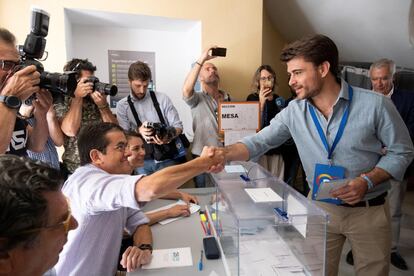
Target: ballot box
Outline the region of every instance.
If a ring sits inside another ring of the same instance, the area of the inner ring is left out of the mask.
[[[324,275],[327,214],[310,200],[299,193],[281,180],[271,175],[261,166],[253,162],[232,162],[223,172],[211,175],[216,185],[216,193],[212,204],[209,209],[211,223],[214,227],[214,234],[217,239],[221,256],[227,275]]]

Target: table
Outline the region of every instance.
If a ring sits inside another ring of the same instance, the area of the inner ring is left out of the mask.
[[[139,270],[126,274],[130,276],[155,275],[159,276],[168,275],[182,276],[191,275],[209,276],[212,271],[216,271],[217,275],[223,276],[226,275],[221,258],[216,260],[207,260],[203,255],[203,263],[204,267],[202,271],[198,271],[198,264],[200,256],[200,252],[203,248],[202,241],[204,234],[198,214],[194,214],[189,217],[184,218],[165,225],[156,224],[151,227],[153,238],[153,245],[154,249],[162,249],[186,247],[191,247],[193,262],[193,266],[169,268],[145,270]],[[215,192],[215,187],[209,188],[180,189],[180,190],[197,196],[201,207],[203,210],[205,205],[209,205],[211,197]],[[163,200],[159,199],[149,203],[142,210],[148,211],[170,204],[175,201],[169,200]]]

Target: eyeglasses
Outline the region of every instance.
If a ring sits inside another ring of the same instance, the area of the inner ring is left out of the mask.
[[[269,81],[273,81],[274,79],[274,77],[273,76],[269,76],[267,77],[260,77],[259,80],[262,81],[267,81],[265,80]]]
[[[0,66],[1,70],[5,71],[9,71],[13,69],[17,64],[18,66],[18,62],[11,61],[7,60],[0,60]]]
[[[69,204],[69,200],[67,198],[68,206],[68,214],[67,218],[63,221],[59,223],[51,225],[49,225],[37,228],[22,231],[20,232],[14,233],[10,236],[17,236],[25,234],[29,234],[33,233],[38,232],[45,229],[50,229],[57,228],[63,226],[66,235],[68,233],[70,229],[70,225],[72,217],[72,214],[71,209]]]

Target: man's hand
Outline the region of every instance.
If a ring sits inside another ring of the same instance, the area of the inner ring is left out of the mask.
[[[361,201],[365,195],[368,189],[367,181],[360,177],[357,177],[350,181],[347,185],[332,191],[331,195],[335,198],[338,198],[351,205],[355,204]]]
[[[106,95],[102,94],[98,91],[95,91],[90,94],[90,95],[95,104],[100,108],[107,107],[109,107],[108,104]]]
[[[202,64],[206,61],[212,59],[217,57],[215,56],[210,55],[211,51],[211,49],[219,47],[216,45],[210,45],[209,47],[204,50],[200,57],[197,61],[198,63]]]
[[[147,122],[143,122],[141,126],[138,129],[138,131],[143,137],[147,143],[155,143],[152,141],[154,137],[153,138],[154,129],[145,127],[147,124]]]
[[[190,214],[189,206],[187,204],[185,205],[178,204],[168,209],[167,210],[167,214],[169,218],[173,218],[183,216],[187,217],[190,216],[191,212]]]
[[[40,75],[35,66],[31,65],[22,69],[18,71],[12,76],[8,79],[4,88],[0,91],[2,95],[6,95],[10,96],[12,95],[17,97],[23,101],[30,97],[33,93],[37,93],[39,91]]]
[[[213,173],[217,173],[223,170],[225,165],[225,150],[224,148],[214,147],[209,147],[205,146],[200,156],[203,157],[207,157],[209,158],[209,162],[210,168],[209,166],[208,172]]]
[[[89,78],[82,78],[78,81],[77,86],[75,92],[74,91],[75,98],[83,98],[92,93],[93,91],[93,83],[86,80]]]
[[[53,103],[53,99],[51,94],[48,90],[44,89],[41,89],[36,95],[36,99],[32,101],[32,102],[34,109],[34,113],[33,113],[37,120],[39,117],[46,118],[46,115]]]
[[[125,251],[122,256],[120,263],[122,267],[127,269],[127,272],[131,272],[135,270],[144,264],[148,264],[150,262],[151,258],[151,254],[150,250],[142,250],[140,249],[136,246],[129,246]]]
[[[181,199],[188,204],[191,203],[193,203],[198,204],[198,200],[196,196],[183,192],[179,192],[181,195]]]

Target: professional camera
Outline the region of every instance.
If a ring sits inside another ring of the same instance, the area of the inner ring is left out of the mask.
[[[48,33],[49,21],[49,15],[46,11],[36,8],[32,8],[31,27],[31,31],[27,36],[24,45],[19,45],[19,51],[21,56],[20,69],[34,64],[40,74],[40,88],[45,88],[49,90],[55,99],[56,94],[62,94],[70,96],[73,96],[77,85],[76,72],[54,73],[45,72],[42,64],[38,59],[43,57],[46,44],[46,37]],[[31,100],[36,96],[32,96]]]
[[[167,126],[161,123],[150,122],[146,122],[146,123],[144,126],[144,127],[153,129],[152,130],[152,132],[151,136],[155,136],[155,134],[158,138],[163,139],[167,136],[168,132],[167,130]],[[153,140],[154,139],[149,139],[151,140],[146,142],[149,142]]]
[[[93,83],[93,91],[97,91],[104,95],[116,96],[114,95],[116,95],[118,91],[117,86],[105,83],[100,82],[98,78],[94,76],[89,76],[85,82],[89,82]]]

